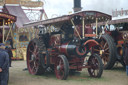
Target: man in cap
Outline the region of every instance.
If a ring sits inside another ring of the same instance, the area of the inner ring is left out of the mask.
[[[0,85],[7,85],[8,80],[9,68],[9,56],[5,49],[5,45],[2,43],[0,43]]]

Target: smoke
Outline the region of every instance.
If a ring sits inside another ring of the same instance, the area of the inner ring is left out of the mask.
[[[103,12],[110,14],[112,14],[112,10],[117,10],[115,9],[121,10],[121,8],[126,9],[128,9],[127,2],[128,4],[128,0],[82,0],[82,4],[83,10],[95,10]]]

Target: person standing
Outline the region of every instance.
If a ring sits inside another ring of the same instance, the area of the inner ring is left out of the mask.
[[[12,59],[11,59],[13,56],[10,44],[9,46],[6,46],[5,50],[6,49],[9,56],[9,67],[11,67],[11,65]]]
[[[0,85],[8,85],[8,79],[9,77],[8,78],[9,72],[9,56],[5,49],[5,45],[2,43],[0,43]]]
[[[125,56],[124,60],[126,65],[126,73],[128,77],[128,43],[125,43]]]

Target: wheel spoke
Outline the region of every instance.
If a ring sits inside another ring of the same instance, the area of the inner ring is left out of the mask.
[[[64,70],[64,65],[61,65],[60,70]]]
[[[104,65],[106,65],[106,59],[104,58],[103,57]]]
[[[35,45],[34,41],[32,44],[33,48]]]
[[[107,43],[106,41],[103,47],[105,50],[105,48],[107,44]]]
[[[34,49],[34,53],[38,52],[37,51],[37,47],[38,48],[35,44]]]
[[[39,64],[39,60],[36,60],[35,62],[36,68]]]
[[[99,52],[101,50],[97,49],[95,49],[93,50]]]
[[[35,44],[34,49],[34,54],[37,55],[39,53],[38,48]]]
[[[62,62],[60,58],[59,63],[59,65],[60,67],[62,63],[60,62]]]
[[[33,53],[31,52],[33,52],[29,47],[29,52]]]
[[[95,72],[93,68],[92,70],[92,76],[96,75],[95,74]]]
[[[33,61],[34,60],[29,60],[29,63],[32,63]]]
[[[37,56],[36,59],[37,60],[41,59]]]
[[[102,60],[102,61],[105,66],[105,61],[103,57]]]
[[[104,51],[105,51],[109,50],[109,46],[108,48],[104,49]]]
[[[32,68],[32,73],[34,70],[34,65]]]
[[[107,55],[111,54],[109,52],[105,52],[106,56]]]
[[[96,75],[95,74],[95,70],[93,70],[93,72],[94,78]]]
[[[62,70],[60,70],[60,74],[61,76],[59,77],[63,78],[64,76],[64,71]]]
[[[108,62],[109,60],[107,56],[105,56],[105,61]]]
[[[34,65],[32,68],[32,72],[35,72],[36,70]]]
[[[100,44],[101,48],[103,48],[104,44],[104,42],[102,40]]]
[[[39,51],[38,51],[34,54],[37,55],[39,54]]]
[[[97,72],[94,74],[98,75],[99,71],[99,69],[94,70]]]
[[[32,66],[36,67],[36,62],[34,60],[34,65]]]

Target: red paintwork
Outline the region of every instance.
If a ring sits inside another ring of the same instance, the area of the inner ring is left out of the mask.
[[[51,64],[55,64],[56,60],[56,57],[61,54],[65,54],[69,60],[70,65],[71,63],[70,67],[71,69],[75,69],[79,71],[83,70],[81,69],[84,68],[83,66],[82,66],[84,62],[84,58],[79,58],[75,55],[69,55],[67,51],[69,49],[68,46],[70,47],[69,44],[71,42],[66,42],[68,43],[61,44],[60,46],[56,46],[56,50],[57,48],[56,52],[55,50],[50,50],[52,51],[48,50],[50,51],[50,56],[53,56],[49,58],[52,58],[50,60]],[[97,41],[93,40],[89,40],[85,42],[84,45],[87,45],[88,43],[89,49],[94,46],[96,45],[100,45],[99,44]],[[76,46],[76,51],[79,55],[83,55],[85,53],[79,53],[77,49],[77,48]],[[85,47],[85,51],[86,53],[86,49]],[[88,66],[84,66],[86,67]]]
[[[85,34],[93,34],[93,28],[92,30],[91,25],[85,25]]]
[[[90,50],[90,48],[95,46],[100,44],[96,41],[94,40],[89,40],[85,42],[84,45],[87,45],[88,43],[89,48]]]
[[[79,71],[83,70],[82,69],[81,65],[82,67],[84,60],[84,58],[81,58],[81,59],[74,56],[74,58],[73,56],[71,60],[69,60],[69,62],[71,65],[70,64],[70,69],[75,69]]]
[[[78,32],[82,37],[82,26],[81,25],[77,25],[76,28],[78,31]],[[77,33],[75,29],[74,31],[74,35],[77,37],[79,37],[79,35]]]
[[[84,48],[84,52],[81,53],[79,50],[79,46],[77,46],[75,52],[76,50],[76,53],[82,56],[83,55],[86,53],[87,48]]]
[[[96,34],[85,34],[85,37],[96,37]]]
[[[59,34],[54,34],[56,35],[52,35],[50,38],[49,45],[52,46],[56,46],[61,44],[61,35]]]
[[[59,52],[63,54],[68,55],[67,50],[67,49],[69,42],[63,44],[59,46],[57,47],[59,48],[57,48]]]
[[[91,26],[92,25],[87,24],[89,25],[85,25],[84,33],[87,34],[93,34],[93,30]],[[78,32],[82,37],[82,25],[80,24],[81,25],[77,25],[76,27],[78,31]],[[78,37],[78,35],[75,29],[74,31],[74,35]],[[86,37],[86,36],[85,35],[85,37]]]

